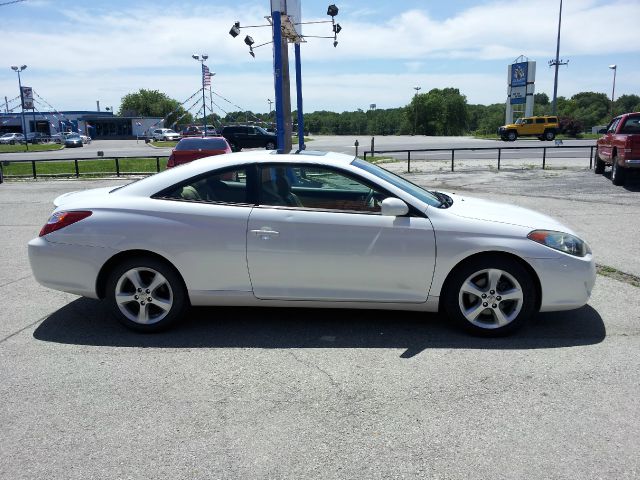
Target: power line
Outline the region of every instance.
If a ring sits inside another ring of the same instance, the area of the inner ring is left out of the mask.
[[[27,0],[15,0],[7,2],[3,3],[0,3],[0,6],[4,6],[12,4],[20,3],[25,1]]]

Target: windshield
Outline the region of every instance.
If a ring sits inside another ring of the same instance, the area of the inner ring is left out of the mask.
[[[351,164],[364,170],[390,183],[396,187],[411,195],[430,206],[439,207],[443,204],[437,197],[430,192],[389,171],[368,162],[356,158]]]
[[[263,134],[269,135],[269,132],[268,132],[261,127],[259,126],[254,127],[260,132]]]
[[[519,125],[523,123],[523,122],[522,118],[520,118],[516,120],[515,123],[517,125]]]

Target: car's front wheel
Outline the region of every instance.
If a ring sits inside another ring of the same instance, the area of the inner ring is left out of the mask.
[[[544,135],[545,140],[550,141],[554,140],[554,139],[556,135],[554,131],[553,130],[549,130],[545,132]]]
[[[515,131],[510,131],[507,133],[507,137],[508,141],[514,141],[516,140],[518,135],[517,134]]]
[[[114,315],[120,322],[129,328],[143,332],[157,332],[165,329],[178,320],[184,313],[188,307],[187,293],[181,278],[175,270],[162,261],[149,257],[142,257],[124,261],[114,268],[109,276],[107,283],[107,300]]]
[[[511,333],[525,325],[535,312],[537,300],[537,295],[534,281],[530,273],[518,262],[509,258],[496,255],[489,255],[474,259],[459,266],[452,274],[445,287],[444,306],[450,318],[473,334],[484,336],[499,336]]]

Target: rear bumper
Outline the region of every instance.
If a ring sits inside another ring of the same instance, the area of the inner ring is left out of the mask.
[[[31,267],[35,279],[44,286],[53,289],[91,298],[98,298],[96,287],[98,275],[103,265],[116,251],[106,248],[63,244],[49,242],[42,237],[38,237],[28,242],[28,254]]]

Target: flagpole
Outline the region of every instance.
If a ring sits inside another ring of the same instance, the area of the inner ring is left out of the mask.
[[[204,68],[204,64],[202,61],[202,87],[203,109],[203,114],[204,134],[205,138],[207,135],[206,114],[206,110],[205,89],[205,79]]]

